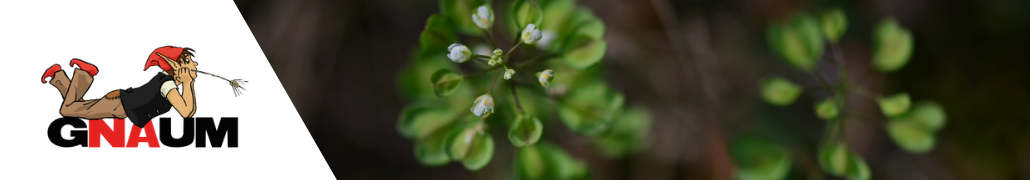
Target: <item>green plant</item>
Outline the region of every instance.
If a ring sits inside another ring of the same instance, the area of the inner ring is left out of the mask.
[[[401,72],[398,85],[403,98],[411,102],[401,113],[397,130],[405,137],[416,141],[415,158],[425,166],[441,166],[453,161],[459,162],[472,172],[481,169],[491,161],[495,146],[505,144],[495,140],[491,131],[508,131],[503,135],[518,152],[514,157],[516,176],[522,179],[581,179],[590,177],[585,164],[571,157],[558,146],[542,140],[548,120],[557,119],[575,133],[589,138],[600,152],[611,157],[623,157],[641,149],[650,127],[650,117],[646,110],[636,107],[625,107],[625,97],[605,83],[601,76],[601,60],[606,49],[603,22],[587,9],[577,7],[573,0],[515,0],[506,7],[503,17],[496,15],[489,0],[440,0],[441,13],[430,16],[420,38],[420,47],[409,67]],[[504,20],[504,26],[495,25],[494,20]],[[470,68],[473,73],[462,73]],[[497,37],[515,37],[510,39]]]
[[[796,13],[785,22],[772,24],[767,31],[767,38],[772,50],[790,65],[811,75],[821,84],[816,89],[831,95],[822,100],[816,100],[813,110],[816,117],[828,121],[822,139],[816,150],[815,158],[823,171],[830,175],[852,179],[870,179],[872,175],[869,168],[863,159],[849,148],[845,133],[845,121],[851,119],[865,119],[878,125],[882,125],[893,141],[905,151],[912,153],[925,153],[931,150],[935,143],[935,133],[942,128],[946,120],[945,112],[941,106],[931,101],[912,102],[908,93],[902,92],[887,96],[877,96],[850,81],[839,43],[847,27],[847,19],[843,10],[834,8],[822,11],[817,18],[805,13]],[[738,179],[783,179],[790,167],[791,159],[784,146],[767,139],[743,136],[735,139],[730,143],[730,153],[739,170]],[[895,20],[887,18],[876,25],[872,35],[872,67],[884,73],[897,71],[906,65],[910,58],[913,45],[912,35]],[[786,106],[792,104],[808,90],[782,77],[774,76],[765,79],[760,83],[761,95],[767,103],[777,106]],[[850,94],[856,94],[865,99],[875,101],[879,105],[882,116],[871,117],[847,116],[853,112],[846,103]],[[832,82],[822,75],[817,65],[823,62],[834,63],[838,73],[836,81]],[[829,47],[829,60],[823,61],[825,47]]]

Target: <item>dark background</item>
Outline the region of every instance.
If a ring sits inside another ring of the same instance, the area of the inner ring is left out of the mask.
[[[790,148],[813,152],[825,122],[815,118],[810,106],[820,95],[807,94],[791,107],[779,108],[764,104],[757,95],[759,78],[769,75],[782,75],[805,85],[817,84],[815,79],[789,67],[769,51],[764,34],[767,23],[785,18],[788,13],[800,10],[812,12],[823,7],[840,6],[848,13],[849,27],[841,43],[851,77],[857,77],[865,88],[883,95],[909,91],[914,100],[933,99],[946,108],[949,122],[939,134],[936,149],[920,156],[903,152],[877,124],[849,120],[847,135],[854,149],[870,164],[874,179],[1030,179],[1030,95],[1030,63],[1027,55],[1030,50],[1030,0],[886,0],[856,1],[740,0],[717,1],[711,0],[580,0],[578,5],[588,7],[605,22],[608,47],[604,67],[607,82],[626,95],[628,103],[648,106],[654,119],[648,150],[624,159],[604,159],[585,139],[567,132],[547,135],[577,158],[586,160],[595,179],[731,179],[735,169],[726,152],[726,141],[738,134],[760,132],[793,142]],[[335,175],[341,179],[510,179],[512,149],[499,149],[489,166],[473,173],[454,163],[441,167],[419,166],[413,154],[414,142],[401,137],[396,129],[397,116],[405,103],[399,97],[396,80],[399,70],[407,65],[428,15],[439,12],[436,0],[295,0],[291,1],[237,0],[237,5]],[[905,68],[889,75],[869,70],[870,34],[874,24],[887,15],[894,17],[916,37],[913,58]],[[815,153],[802,153],[795,161],[793,179],[836,179],[811,166]],[[849,105],[870,114],[878,114],[874,102],[853,98]],[[831,64],[822,64],[819,69],[832,71]],[[507,4],[511,1],[496,0],[495,4]]]

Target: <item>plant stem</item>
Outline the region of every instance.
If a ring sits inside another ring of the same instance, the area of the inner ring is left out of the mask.
[[[861,97],[863,97],[875,102],[879,101],[878,100],[876,96],[866,91],[860,87],[854,86],[850,87],[855,89],[853,91],[853,92]]]
[[[836,100],[837,106],[840,110],[840,115],[839,113],[840,120],[839,125],[841,136],[841,140],[846,143],[847,142],[846,135],[845,120],[848,113],[846,106],[847,99],[850,92],[849,91],[847,72],[847,68],[839,47],[836,43],[831,43],[831,52],[833,55],[833,59],[838,66],[839,70],[839,81],[837,87],[837,96]]]
[[[489,60],[480,58],[475,58],[475,60],[472,60],[478,63],[482,63],[482,64],[490,66],[489,65]]]
[[[809,72],[813,77],[814,75],[823,86],[824,89],[832,93],[833,92],[833,88],[834,86],[826,79],[822,75],[817,69],[810,70],[812,71]]]
[[[484,29],[485,33],[486,33],[486,37],[485,37],[491,44],[493,48],[493,49],[497,49],[499,47],[494,39],[494,37],[491,31],[486,29]]]
[[[508,81],[509,83],[510,89],[512,93],[514,100],[515,98],[515,103],[518,110],[521,114],[524,111],[521,105],[515,86],[514,81],[510,80]]]
[[[876,116],[866,114],[858,113],[853,113],[853,115],[856,115],[860,121],[861,120],[867,123],[873,124],[879,127],[882,127],[882,125],[885,125],[887,120],[882,118],[879,118]]]
[[[517,64],[516,63],[515,68],[518,69],[536,62],[541,59],[550,58],[549,54],[548,56],[545,56],[534,58],[524,62],[519,63],[521,64]]]
[[[511,53],[515,51],[522,43],[522,41],[518,41],[518,43],[512,47],[509,51],[505,53],[503,57],[504,57],[505,60],[507,60]]]
[[[483,70],[479,71],[469,74],[465,75],[463,78],[463,79],[467,79],[472,77],[497,68],[499,67],[497,66]]]
[[[503,70],[499,69],[496,71],[498,72],[493,79],[493,80],[491,84],[490,88],[487,94],[492,94],[492,91],[494,88],[498,78]],[[495,66],[498,67],[502,67],[500,66]]]
[[[485,72],[503,67],[504,66],[496,66],[492,67],[463,76],[463,79],[467,79]],[[541,58],[534,58],[516,65],[515,65],[513,69],[518,69],[536,62],[540,59],[543,59]]]

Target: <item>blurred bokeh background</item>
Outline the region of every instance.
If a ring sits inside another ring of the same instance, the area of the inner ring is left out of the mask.
[[[648,149],[628,158],[611,159],[601,156],[585,139],[563,130],[543,136],[564,148],[573,156],[586,161],[595,179],[732,179],[735,168],[727,152],[727,140],[742,134],[760,134],[786,144],[795,159],[790,179],[836,179],[819,171],[814,152],[826,122],[815,117],[811,105],[827,95],[807,92],[795,105],[776,108],[760,101],[758,83],[761,77],[780,74],[806,86],[819,85],[816,79],[792,68],[774,55],[766,43],[765,31],[770,22],[781,21],[794,11],[814,12],[825,7],[842,7],[847,13],[849,25],[841,44],[850,76],[866,89],[882,95],[908,91],[914,100],[934,99],[946,109],[949,123],[938,133],[936,148],[927,154],[907,154],[891,141],[881,124],[848,120],[846,135],[853,149],[867,161],[875,179],[1030,179],[1030,64],[1030,0],[871,0],[849,1],[754,0],[578,0],[579,5],[588,7],[605,22],[608,46],[603,71],[607,82],[626,95],[627,103],[648,107],[653,117]],[[511,149],[499,149],[489,166],[473,173],[454,163],[441,167],[423,167],[413,156],[413,142],[400,136],[396,127],[398,115],[406,103],[397,95],[397,74],[412,58],[427,18],[440,10],[436,0],[236,0],[237,5],[335,175],[340,179],[508,179],[511,175]],[[886,74],[870,70],[871,32],[876,22],[885,17],[893,17],[912,32],[915,42],[913,58],[903,70]],[[849,102],[855,112],[878,115],[876,102],[854,97]],[[821,64],[818,69],[833,72],[832,64]],[[499,4],[511,1],[494,0]]]

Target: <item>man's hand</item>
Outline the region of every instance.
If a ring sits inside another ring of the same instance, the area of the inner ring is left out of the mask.
[[[182,67],[175,72],[175,80],[176,80],[185,84],[189,84],[193,82],[196,77],[197,77],[195,69],[191,69],[186,67]]]

